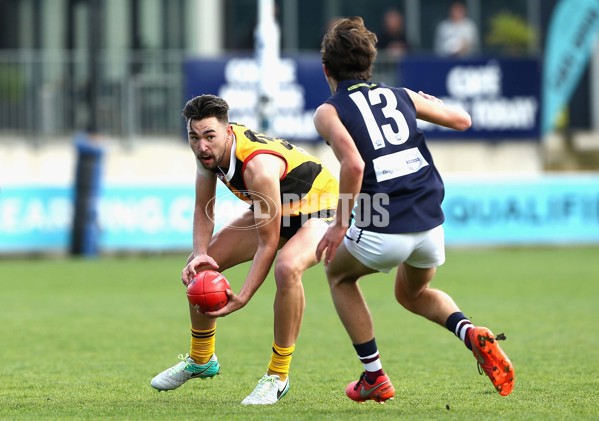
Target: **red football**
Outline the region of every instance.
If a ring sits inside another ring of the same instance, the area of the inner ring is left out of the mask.
[[[200,312],[206,312],[217,311],[226,305],[228,301],[228,297],[225,291],[230,288],[230,284],[222,274],[213,270],[205,270],[196,274],[192,281],[187,285],[187,296],[190,304],[194,305]]]

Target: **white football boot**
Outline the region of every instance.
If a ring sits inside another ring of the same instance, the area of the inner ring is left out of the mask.
[[[159,391],[164,391],[173,390],[181,386],[188,380],[196,378],[206,379],[216,376],[220,371],[220,367],[215,353],[206,364],[196,364],[192,358],[190,358],[188,354],[184,356],[181,353],[179,356],[180,362],[174,366],[160,373],[153,378],[151,382],[151,386]]]
[[[251,394],[244,399],[241,403],[245,405],[267,405],[276,403],[279,400],[289,391],[289,376],[285,381],[281,381],[279,375],[271,375],[265,374],[259,381],[256,387]]]

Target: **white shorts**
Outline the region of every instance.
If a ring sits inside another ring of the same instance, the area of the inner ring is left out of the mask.
[[[418,268],[430,268],[440,266],[445,262],[444,231],[441,225],[427,231],[413,233],[393,234],[380,233],[364,230],[351,225],[346,234],[344,241],[345,246],[352,255],[363,264],[368,267],[381,272],[387,272],[404,262]]]

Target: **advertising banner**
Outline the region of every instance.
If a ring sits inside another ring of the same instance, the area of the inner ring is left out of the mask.
[[[73,210],[74,195],[72,189],[61,187],[40,187],[27,186],[23,187],[0,187],[0,253],[11,253],[49,251],[63,251],[67,249],[70,239]]]
[[[527,179],[446,179],[446,194],[443,207],[446,216],[445,229],[447,245],[477,245],[580,244],[599,243],[599,175],[574,176],[546,176]],[[176,185],[163,187],[130,185],[126,186],[106,186],[102,191],[99,206],[100,251],[134,250],[145,251],[191,250],[192,242],[192,229],[194,198],[193,186]],[[35,252],[66,252],[69,248],[70,233],[72,221],[72,191],[68,188],[11,187],[0,190],[0,254]],[[235,197],[219,182],[215,211],[215,225],[216,229],[245,211],[249,206]]]
[[[475,244],[488,245],[539,244],[599,243],[599,176],[574,176],[543,176],[527,179],[509,180],[491,179],[446,180],[446,195],[443,206],[446,217],[445,230],[447,243],[453,245],[471,245]]]
[[[557,115],[570,99],[579,82],[591,54],[599,28],[599,0],[561,0],[554,9],[548,29],[545,51],[543,79],[543,108],[542,129],[544,134],[554,128]]]
[[[268,134],[280,137],[290,141],[300,141],[307,142],[320,140],[313,123],[314,112],[330,95],[330,90],[323,73],[320,57],[315,55],[281,58],[277,73],[280,83]],[[230,120],[247,126],[258,131],[260,126],[258,102],[259,101],[258,88],[260,77],[258,64],[253,57],[234,57],[190,59],[184,65],[185,100],[201,94],[213,94],[224,98],[230,106]]]
[[[472,116],[472,127],[464,132],[459,132],[424,122],[418,124],[429,138],[482,139],[498,140],[516,138],[538,140],[540,135],[540,86],[541,75],[540,64],[537,59],[522,58],[516,59],[447,59],[435,57],[408,57],[401,60],[400,67],[402,86],[417,92],[421,90],[439,98],[448,104],[456,104],[465,109]]]

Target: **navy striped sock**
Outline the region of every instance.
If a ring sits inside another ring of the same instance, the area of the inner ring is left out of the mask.
[[[448,317],[446,324],[447,329],[454,333],[455,335],[463,341],[467,348],[471,350],[472,346],[468,334],[469,330],[474,327],[470,320],[461,312],[455,312]]]
[[[384,373],[375,339],[374,338],[366,343],[358,344],[353,344],[358,356],[364,367],[365,371],[365,379],[368,383],[373,384],[379,376],[383,375]]]

